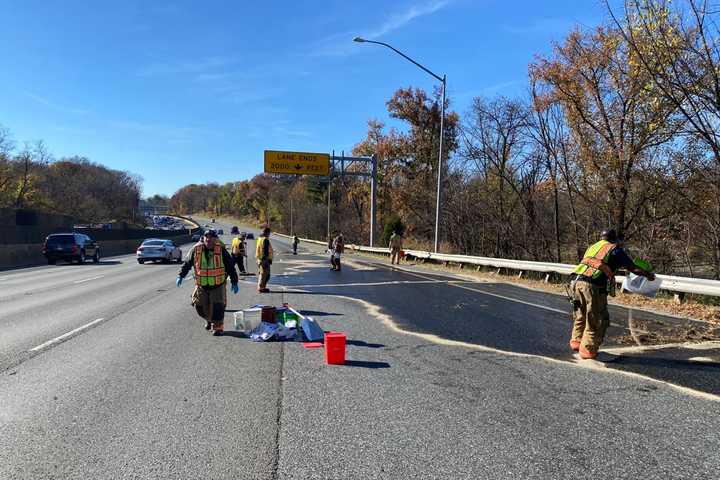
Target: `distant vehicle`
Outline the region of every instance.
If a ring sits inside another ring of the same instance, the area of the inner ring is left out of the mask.
[[[196,233],[191,236],[191,241],[196,242],[200,240],[202,234]]]
[[[246,239],[254,239],[254,234],[252,232],[248,232],[244,235],[246,235]]]
[[[239,230],[237,226],[233,226],[231,229],[231,234],[238,234],[239,232]]]
[[[136,251],[138,264],[142,264],[147,261],[162,262],[168,262],[175,261],[179,263],[182,261],[182,251],[172,240],[154,239],[145,239]]]
[[[98,263],[100,259],[100,247],[95,241],[85,234],[73,233],[65,233],[63,234],[53,234],[48,236],[45,241],[43,247],[42,252],[50,265],[55,264],[57,260],[76,261],[83,264],[88,258],[92,258],[94,263]]]

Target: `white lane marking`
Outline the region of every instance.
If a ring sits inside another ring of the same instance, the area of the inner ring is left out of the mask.
[[[105,277],[103,276],[105,275],[101,275],[97,276],[80,280],[72,282],[75,284],[78,284],[93,280],[94,280]]]
[[[702,363],[720,363],[716,360],[712,358],[708,357],[693,357],[688,359],[688,361]]]
[[[304,288],[321,287],[325,288],[332,287],[344,287],[367,286],[405,285],[430,284],[449,283],[451,282],[433,280],[411,281],[408,280],[404,281],[371,282],[364,283],[362,282],[356,283],[328,284],[318,284],[296,285],[287,285],[288,288]]]
[[[48,341],[29,350],[31,352],[39,351],[48,347],[54,344],[61,342],[66,339],[104,320],[104,318],[99,318],[73,330],[57,337]]]

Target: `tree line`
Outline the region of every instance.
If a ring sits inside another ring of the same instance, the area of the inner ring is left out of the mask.
[[[720,38],[718,14],[706,0],[626,0],[621,10],[608,7],[609,21],[594,28],[575,28],[547,54],[529,64],[526,93],[515,97],[476,98],[462,116],[446,105],[441,218],[442,251],[476,255],[575,263],[603,229],[612,228],[624,235],[632,253],[650,259],[659,272],[720,277],[720,139],[716,133],[720,116]],[[289,232],[291,216],[295,233],[322,239],[327,233],[328,208],[331,230],[342,230],[349,242],[368,243],[369,183],[356,177],[325,179],[259,175],[248,181],[182,187],[171,199],[172,208],[185,212],[207,211],[248,217]],[[379,169],[378,210],[380,226],[402,222],[408,241],[418,248],[429,248],[433,240],[440,118],[439,93],[403,87],[386,103],[389,116],[403,122],[405,129],[387,128],[381,121],[369,120],[367,134],[353,149],[353,155],[376,155]]]
[[[141,220],[137,211],[141,190],[142,179],[138,176],[128,172],[111,169],[93,162],[84,157],[75,156],[56,159],[49,154],[45,144],[41,141],[27,144],[19,150],[7,129],[0,127],[0,208],[29,209],[72,216],[81,222],[98,223],[114,220],[131,222]]]

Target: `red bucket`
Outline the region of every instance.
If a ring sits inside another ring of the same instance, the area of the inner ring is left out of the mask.
[[[325,351],[325,360],[327,364],[342,365],[345,363],[345,357],[346,335],[342,333],[331,332],[333,333],[325,333],[324,337]]]

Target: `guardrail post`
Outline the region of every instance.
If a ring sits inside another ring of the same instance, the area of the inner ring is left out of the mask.
[[[551,274],[550,273],[546,273],[544,283],[549,283],[551,276]]]
[[[679,292],[674,294],[674,299],[675,303],[682,304],[685,298],[685,293],[683,292]]]

